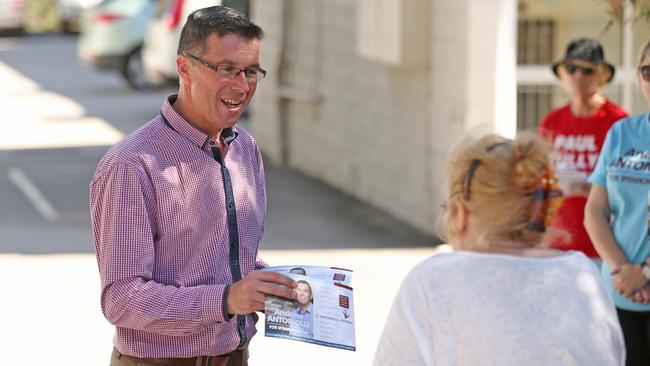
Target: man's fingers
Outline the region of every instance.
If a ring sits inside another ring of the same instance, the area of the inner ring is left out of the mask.
[[[295,281],[289,277],[276,272],[258,271],[249,273],[249,276],[252,275],[258,280],[266,282],[276,283],[290,288],[295,288],[297,285]]]
[[[295,291],[291,288],[286,286],[274,283],[265,282],[260,284],[258,291],[264,294],[271,295],[291,299],[295,299],[296,295]]]
[[[262,304],[262,308],[265,300],[265,296],[263,293],[259,292],[255,292],[255,293],[251,295],[251,297],[250,301],[255,304]]]
[[[265,295],[271,295],[291,299],[296,299],[296,294],[293,289],[298,285],[291,278],[275,272],[256,271],[252,271],[243,279],[231,285],[230,292],[228,298],[228,311],[232,314],[247,314],[257,310],[263,310]]]

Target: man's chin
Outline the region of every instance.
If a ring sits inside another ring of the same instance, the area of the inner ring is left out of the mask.
[[[224,124],[231,127],[235,125],[241,118],[243,111],[239,111],[235,113],[231,112],[226,114],[224,120],[225,120]]]

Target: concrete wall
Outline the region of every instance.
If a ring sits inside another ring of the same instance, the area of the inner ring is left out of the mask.
[[[358,11],[371,11],[373,1],[327,0],[255,0],[252,5],[252,18],[265,28],[266,35],[262,45],[262,63],[270,72],[259,86],[253,105],[253,132],[268,158],[274,163],[285,163],[382,209],[428,233],[434,233],[434,223],[444,191],[444,161],[450,148],[468,130],[482,123],[485,131],[495,131],[496,93],[497,68],[499,4],[515,0],[494,0],[487,4],[482,0],[375,0],[375,6],[401,4],[396,12],[383,12],[384,20],[374,21]],[[381,27],[381,23],[390,24],[393,34],[389,52],[379,49],[372,31],[358,26]],[[375,43],[365,47],[358,41]]]

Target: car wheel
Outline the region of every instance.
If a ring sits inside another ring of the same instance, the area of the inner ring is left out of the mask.
[[[137,90],[151,90],[154,86],[152,82],[148,80],[145,74],[144,69],[141,52],[141,47],[138,47],[127,56],[122,69],[122,74],[130,88]]]

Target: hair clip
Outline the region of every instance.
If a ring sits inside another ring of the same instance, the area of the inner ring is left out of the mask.
[[[463,181],[463,197],[465,201],[468,201],[470,196],[470,188],[472,179],[475,172],[480,162],[481,161],[477,159],[473,159],[469,166],[466,174]],[[497,147],[506,144],[512,143],[512,139],[505,139],[505,140],[489,145],[486,149],[487,152],[491,152]]]
[[[529,220],[527,225],[527,229],[538,232],[544,232],[551,223],[556,212],[562,202],[562,193],[560,189],[554,173],[551,169],[546,168],[542,177],[534,180],[530,187],[533,191],[533,204],[530,211]]]

